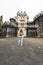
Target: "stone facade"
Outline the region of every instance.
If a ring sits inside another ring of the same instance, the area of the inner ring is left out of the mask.
[[[4,22],[2,26],[2,35],[6,37],[18,36],[20,33],[23,33],[26,38],[26,36],[31,37],[43,37],[43,13],[41,13],[35,16],[33,20],[33,21],[30,22],[29,20],[29,16],[25,13],[27,12],[21,12],[23,11],[19,12],[18,10],[17,14],[18,15],[14,17],[16,18],[10,18],[9,24],[8,22]],[[2,21],[1,17],[2,18],[1,16],[0,21]]]
[[[26,31],[27,25],[28,17],[26,13],[27,12],[21,12],[23,11],[19,12],[18,10],[17,15],[15,18],[18,24],[18,28],[17,37],[21,32],[22,29],[22,33],[24,34],[25,37],[26,35]]]
[[[35,26],[37,23],[38,28],[37,26],[37,33],[38,37],[43,37],[43,12],[42,12],[37,15],[36,16],[34,20]]]
[[[10,18],[10,22],[8,23],[9,22],[4,22],[2,28],[4,38],[5,37],[10,37],[17,36],[17,23],[14,22],[16,22],[14,18]]]

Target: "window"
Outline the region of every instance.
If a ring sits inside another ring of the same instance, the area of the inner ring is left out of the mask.
[[[19,24],[22,26],[24,26],[24,23]]]
[[[22,22],[26,20],[20,20]]]

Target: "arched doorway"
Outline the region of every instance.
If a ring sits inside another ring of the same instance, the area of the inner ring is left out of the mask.
[[[20,33],[23,33],[22,29],[21,28]]]
[[[25,38],[26,34],[26,29],[24,28],[20,28],[19,27],[17,37],[21,32],[24,36]]]

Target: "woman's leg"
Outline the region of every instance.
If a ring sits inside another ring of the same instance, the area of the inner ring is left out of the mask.
[[[18,40],[18,45],[20,45],[20,37]]]
[[[21,38],[21,46],[23,46],[23,38]]]

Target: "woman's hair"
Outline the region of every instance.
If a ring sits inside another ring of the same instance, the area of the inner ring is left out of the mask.
[[[21,28],[20,32],[23,33],[22,29]]]

